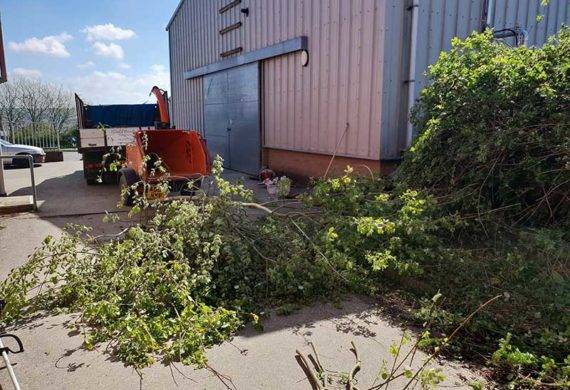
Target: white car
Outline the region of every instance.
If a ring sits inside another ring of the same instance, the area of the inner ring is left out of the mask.
[[[42,148],[33,146],[18,144],[13,144],[5,140],[0,139],[1,155],[13,156],[18,155],[29,155],[33,156],[34,164],[40,164],[44,163],[45,159],[45,152]],[[3,160],[4,165],[14,165],[20,167],[26,167],[30,164],[27,159],[18,158],[16,159],[12,159],[8,158]]]

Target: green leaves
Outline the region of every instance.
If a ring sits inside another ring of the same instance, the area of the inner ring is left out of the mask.
[[[451,51],[443,54],[429,69],[431,83],[423,92],[413,111],[413,120],[419,134],[397,173],[397,177],[410,187],[427,189],[437,197],[446,196],[449,209],[478,214],[496,210],[510,223],[541,225],[563,224],[570,220],[570,207],[565,199],[570,189],[570,171],[564,167],[568,160],[570,109],[570,72],[567,71],[570,41],[570,30],[564,28],[543,48],[512,48],[494,41],[490,32],[475,34],[464,40],[454,39]]]
[[[538,169],[537,176],[546,187],[551,173],[540,168],[530,152],[540,144],[546,128],[531,132],[519,125],[516,136],[502,120],[491,131],[506,134],[498,136],[487,134],[487,123],[469,122],[451,113],[470,106],[465,115],[485,121],[506,115],[500,100],[502,91],[490,91],[498,110],[481,109],[473,114],[474,105],[466,96],[458,107],[452,97],[459,90],[433,90],[438,99],[434,116],[408,156],[413,165],[425,164],[421,179],[452,187],[458,191],[438,197],[437,188],[410,188],[398,181],[355,176],[350,169],[341,177],[315,181],[313,189],[291,214],[274,213],[253,218],[241,202],[253,196],[242,184],[233,184],[221,178],[222,164],[218,158],[213,168],[220,196],[200,194],[185,202],[156,203],[154,216],[147,223],[133,226],[119,238],[105,243],[90,236],[90,229],[78,226],[60,239],[48,238],[24,266],[14,270],[6,281],[0,283],[0,295],[7,300],[4,323],[41,310],[80,312],[80,326],[86,330],[85,347],[90,349],[107,341],[120,360],[139,369],[157,361],[206,365],[205,349],[230,338],[247,320],[261,330],[260,314],[268,307],[276,307],[278,313],[289,314],[317,298],[334,299],[347,291],[385,297],[411,309],[409,319],[427,327],[416,346],[435,351],[452,350],[445,335],[492,294],[504,292],[510,299],[501,301],[469,323],[453,347],[465,355],[492,354],[500,336],[511,330],[513,336],[497,355],[497,362],[537,362],[524,365],[526,375],[551,383],[568,373],[564,362],[569,325],[564,315],[568,300],[568,232],[558,228],[516,230],[490,212],[486,225],[473,217],[473,198],[486,208],[505,199],[501,187],[518,193],[513,183],[524,183],[524,196],[531,196],[536,187],[525,181],[526,172]],[[474,76],[453,61],[443,71],[440,63],[432,69],[444,79],[457,73],[455,85],[493,84],[487,68]],[[446,60],[476,62],[481,51],[492,53],[498,49],[481,37],[460,43],[461,49],[441,57]],[[418,379],[427,387],[436,386],[441,377],[437,370],[426,370]],[[514,170],[492,167],[499,156],[518,167]],[[384,365],[378,374],[387,381],[395,374]],[[405,334],[399,345],[389,350],[394,355],[409,340]],[[394,375],[413,376],[413,372],[404,368]],[[487,174],[472,170],[473,166],[486,168]],[[532,107],[525,110],[535,116],[536,110]],[[522,111],[517,123],[525,123]],[[508,70],[504,76],[517,78]],[[462,180],[475,180],[472,186]],[[111,224],[116,218],[105,216]],[[436,170],[445,168],[446,176]]]
[[[390,181],[358,177],[348,171],[343,177],[318,181],[313,192],[307,199],[308,204],[320,207],[324,215],[322,240],[326,248],[325,255],[331,259],[336,259],[342,268],[366,274],[371,271],[379,275],[386,271],[394,271],[402,276],[422,273],[422,264],[426,264],[442,255],[438,243],[438,237],[450,232],[456,224],[451,217],[442,217],[438,215],[435,200],[420,191],[392,187]],[[372,282],[359,280],[356,285],[365,286]]]
[[[81,320],[87,327],[86,348],[92,348],[98,343],[111,341],[118,359],[140,369],[158,360],[174,360],[201,365],[205,363],[204,349],[225,340],[241,326],[244,314],[232,309],[232,296],[212,296],[212,284],[216,284],[214,269],[224,262],[221,236],[224,232],[219,225],[213,229],[219,210],[226,210],[228,200],[217,198],[213,207],[203,204],[173,202],[160,211],[147,227],[135,226],[128,230],[122,239],[101,243],[92,240],[84,229],[66,234],[60,239],[46,238],[42,247],[35,252],[28,263],[12,272],[8,279],[0,284],[0,292],[8,302],[3,321],[8,321],[46,307],[81,312]],[[38,285],[42,287],[37,295],[29,296],[28,292]]]

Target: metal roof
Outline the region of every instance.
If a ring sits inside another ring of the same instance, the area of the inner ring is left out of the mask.
[[[168,31],[172,23],[177,15],[185,0],[180,0],[176,8],[167,25],[165,29]]]

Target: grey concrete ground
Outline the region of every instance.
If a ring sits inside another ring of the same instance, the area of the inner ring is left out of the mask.
[[[401,338],[401,329],[391,324],[373,303],[353,296],[337,307],[327,303],[317,304],[285,317],[273,316],[264,322],[265,329],[262,333],[249,328],[243,330],[231,341],[212,348],[208,353],[210,365],[221,374],[228,376],[238,389],[308,389],[309,385],[294,358],[296,349],[309,353],[308,341],[312,341],[319,349],[324,365],[340,371],[347,371],[352,368],[354,361],[349,349],[351,340],[358,346],[363,362],[363,369],[359,377],[364,388],[371,383],[382,359],[392,362],[387,350],[390,343]],[[81,348],[83,337],[67,327],[76,317],[63,315],[42,317],[10,330],[22,338],[26,349],[24,353],[11,357],[23,389],[133,389],[141,387],[145,389],[224,389],[225,385],[210,371],[177,366],[180,371],[157,364],[143,371],[142,383],[136,372],[116,361],[103,350],[86,351]],[[36,169],[41,212],[35,214],[27,213],[0,218],[0,277],[4,278],[12,268],[22,264],[47,235],[59,235],[67,223],[90,225],[98,235],[111,233],[122,228],[101,223],[105,211],[117,211],[118,188],[113,186],[88,186],[82,181],[81,162],[77,154],[66,153],[64,162],[46,164]],[[477,377],[475,373],[455,363],[440,362],[435,364],[447,375],[446,387],[467,388],[466,382]],[[7,192],[22,195],[30,192],[27,170],[6,170]],[[7,389],[12,388],[7,371],[0,360],[0,388]],[[123,211],[121,225],[126,227],[130,222]],[[259,194],[263,192],[256,183],[249,181]],[[232,173],[227,176],[235,180],[240,174]],[[402,387],[401,381],[390,388],[397,389]],[[421,356],[414,361],[419,365]]]

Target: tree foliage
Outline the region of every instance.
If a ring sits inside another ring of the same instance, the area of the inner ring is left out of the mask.
[[[40,80],[25,78],[15,78],[0,86],[0,112],[1,128],[6,134],[6,138],[12,142],[26,142],[39,145],[56,137],[60,137],[60,143],[67,147],[72,146],[70,130],[76,127],[74,122],[75,116],[75,108],[72,93],[61,86],[44,82]]]

